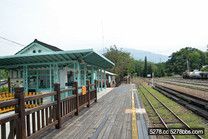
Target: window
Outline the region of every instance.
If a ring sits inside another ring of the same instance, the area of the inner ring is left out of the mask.
[[[36,53],[36,50],[33,50],[33,53]]]
[[[38,50],[38,53],[41,53],[41,50]]]

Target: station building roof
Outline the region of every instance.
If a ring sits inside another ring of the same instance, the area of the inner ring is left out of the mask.
[[[20,54],[22,53],[20,52],[22,52],[30,47],[32,44],[37,43],[46,48],[47,48],[52,51],[63,51],[63,50],[59,48],[46,43],[40,41],[36,39],[34,41],[22,49],[16,53],[15,54],[15,55]]]
[[[6,69],[24,66],[25,65],[41,65],[48,64],[61,63],[65,63],[75,61],[82,61],[82,60],[87,64],[101,68],[102,68],[106,69],[111,67],[115,64],[108,59],[104,57],[104,56],[97,53],[91,49],[78,50],[66,51],[62,51],[62,50],[58,48],[44,43],[36,40],[18,52],[14,55],[8,56],[4,56],[0,57],[0,69]],[[53,51],[42,53],[38,53],[22,54],[18,54],[24,49],[28,49],[26,48],[32,44],[33,43],[37,43],[52,50]]]

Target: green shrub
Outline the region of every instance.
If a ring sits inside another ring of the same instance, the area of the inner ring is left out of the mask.
[[[1,87],[1,92],[8,92],[8,87]]]

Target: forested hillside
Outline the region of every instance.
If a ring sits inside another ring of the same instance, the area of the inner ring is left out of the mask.
[[[131,75],[136,76],[140,76],[145,77],[153,72],[154,72],[154,76],[159,77],[165,76],[169,76],[177,74],[181,75],[183,72],[187,70],[192,71],[196,69],[204,71],[206,71],[208,68],[203,68],[201,67],[208,64],[208,56],[207,52],[205,52],[198,50],[199,49],[189,47],[183,48],[176,52],[172,53],[167,62],[157,63],[149,62],[146,56],[145,55],[144,60],[136,60],[132,58],[130,53],[117,48],[116,46],[113,46],[106,50],[108,51],[103,55],[115,63],[115,67],[111,68],[113,69],[107,69],[110,71],[115,73],[121,77],[127,76],[129,72]]]

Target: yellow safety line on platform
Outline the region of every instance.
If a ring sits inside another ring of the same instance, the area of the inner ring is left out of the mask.
[[[138,139],[138,133],[137,126],[136,115],[135,108],[134,95],[133,90],[133,86],[131,83],[132,95],[132,139]]]

